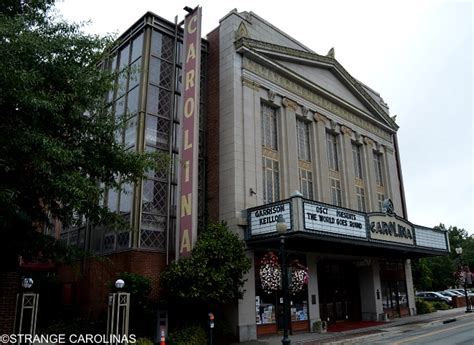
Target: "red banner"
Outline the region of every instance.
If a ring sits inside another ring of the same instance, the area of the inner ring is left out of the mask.
[[[197,234],[197,219],[198,209],[197,205],[198,195],[198,159],[199,137],[199,115],[200,93],[200,68],[201,46],[201,7],[197,7],[190,13],[186,17],[184,23],[184,42],[183,89],[182,96],[183,102],[181,158],[180,177],[180,191],[178,217],[179,223],[178,252],[179,257],[189,255],[196,240]]]

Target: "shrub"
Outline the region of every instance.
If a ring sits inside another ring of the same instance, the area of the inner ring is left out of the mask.
[[[432,301],[432,306],[437,310],[445,310],[449,309],[449,307],[447,303],[439,301],[434,301],[433,303]]]
[[[135,345],[154,345],[154,342],[151,340],[147,338],[138,338],[136,341]]]
[[[194,326],[189,326],[178,329],[170,333],[169,338],[169,345],[202,345],[207,343],[207,339],[205,330],[201,326],[192,325]]]
[[[416,299],[416,304],[417,314],[423,314],[430,313],[435,311],[435,309],[431,303],[427,301],[420,299]]]

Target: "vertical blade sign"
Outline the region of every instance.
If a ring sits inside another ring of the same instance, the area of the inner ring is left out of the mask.
[[[197,7],[190,13],[186,17],[184,23],[184,58],[183,75],[184,79],[183,88],[183,103],[182,130],[180,191],[178,216],[179,220],[178,257],[189,256],[196,240],[197,234],[197,221],[198,209],[197,205],[198,195],[198,171],[199,127],[200,81],[201,35],[201,7]]]

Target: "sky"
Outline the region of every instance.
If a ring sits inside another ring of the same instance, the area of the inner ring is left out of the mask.
[[[446,227],[456,226],[474,234],[474,204],[473,79],[474,3],[470,1],[429,0],[368,1],[272,0],[242,0],[238,1],[218,0],[183,1],[143,0],[57,0],[57,8],[65,20],[78,22],[91,21],[85,28],[85,32],[103,35],[109,33],[121,34],[148,10],[173,22],[176,15],[180,22],[185,16],[184,6],[202,6],[203,18],[203,37],[218,25],[220,19],[233,9],[254,12],[317,53],[324,55],[334,46],[336,59],[352,76],[379,92],[390,108],[390,116],[397,115],[399,145],[408,214],[408,220],[415,224],[431,227],[443,223]]]

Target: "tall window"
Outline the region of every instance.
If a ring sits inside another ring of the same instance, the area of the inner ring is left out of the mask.
[[[277,139],[277,128],[276,113],[276,109],[269,106],[264,103],[261,104],[262,120],[262,146],[274,150],[278,150]]]
[[[313,184],[311,160],[310,141],[310,124],[298,118],[296,123],[297,133],[298,152],[299,166],[299,176],[300,190],[304,197],[309,199],[313,199]]]
[[[313,194],[313,187],[312,172],[301,168],[299,170],[300,174],[299,179],[300,177],[300,190],[304,197],[309,199],[313,199],[314,195]]]
[[[329,133],[327,133],[327,147],[328,165],[329,169],[335,171],[339,171],[338,154],[337,136],[333,134]]]
[[[276,201],[280,199],[279,162],[278,147],[277,124],[277,109],[271,107],[264,103],[261,103],[261,111],[262,119],[261,117],[262,140],[262,154],[263,152],[262,163],[263,187],[264,191],[263,195],[264,203],[268,203]]]
[[[363,187],[356,187],[357,206],[359,211],[365,212],[366,210],[365,191]]]
[[[374,158],[375,174],[376,180],[376,184],[379,186],[384,186],[383,169],[383,157],[381,154],[377,153],[374,152],[373,156]]]
[[[271,158],[263,157],[262,166],[263,164],[263,182],[264,192],[263,196],[264,200],[264,203],[268,203],[276,201],[280,199],[279,180],[279,162]]]
[[[311,161],[310,154],[309,128],[309,123],[299,119],[298,118],[296,123],[297,129],[298,152],[298,158],[301,160],[307,161]]]
[[[385,195],[382,193],[377,193],[377,196],[378,208],[381,213],[383,210],[383,202],[385,198]]]
[[[341,184],[340,180],[334,179],[335,178],[330,178],[330,188],[331,192],[332,204],[336,205],[337,206],[342,206],[342,195]]]
[[[363,179],[362,168],[362,161],[361,146],[357,145],[353,143],[352,145],[352,149],[354,166],[355,177],[359,179]]]

